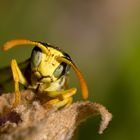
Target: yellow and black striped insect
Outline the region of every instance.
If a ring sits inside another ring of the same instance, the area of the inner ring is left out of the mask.
[[[15,99],[13,104],[13,108],[20,104],[21,98],[19,87],[19,83],[23,85],[26,89],[30,89],[34,91],[39,95],[40,94],[44,94],[46,95],[50,98],[47,102],[48,105],[60,107],[70,104],[71,104],[72,100],[72,96],[76,93],[77,89],[75,88],[68,88],[67,83],[68,75],[70,68],[71,67],[72,67],[76,74],[80,82],[82,93],[84,99],[87,99],[88,95],[88,91],[86,83],[81,73],[72,60],[68,54],[64,52],[59,48],[51,45],[47,43],[32,41],[24,39],[20,39],[16,40],[12,40],[5,43],[2,49],[6,51],[18,45],[31,45],[35,46],[32,51],[31,56],[28,60],[18,65],[15,59],[11,59],[11,68],[14,81],[15,93]],[[5,71],[7,71],[6,68]],[[1,69],[0,72],[2,71]]]

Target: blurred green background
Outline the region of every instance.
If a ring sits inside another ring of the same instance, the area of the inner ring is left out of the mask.
[[[113,119],[106,131],[101,135],[97,134],[100,120],[99,118],[91,118],[87,121],[81,124],[75,139],[82,140],[88,139],[89,140],[139,140],[140,138],[140,0],[117,0],[119,1],[109,0],[104,1],[102,0],[41,0],[0,0],[0,46],[6,41],[12,39],[24,38],[39,41],[48,42],[60,47],[67,52],[68,52],[83,73],[89,87],[90,96],[89,101],[98,102],[106,106],[113,115]],[[11,58],[16,58],[19,63],[29,57],[32,48],[19,47],[8,51],[7,53],[0,52],[0,68],[9,65]],[[79,85],[73,73],[72,72],[71,81],[71,86],[79,87]],[[77,94],[75,97],[77,101],[81,99],[81,95]]]

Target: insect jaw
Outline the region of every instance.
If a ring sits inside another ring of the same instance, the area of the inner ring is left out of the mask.
[[[42,76],[39,81],[43,83],[52,83],[53,82],[53,78],[50,76]]]
[[[45,82],[49,83],[53,82],[53,78],[49,75],[43,76],[45,75],[41,75],[43,74],[39,71],[35,70],[33,70],[32,73],[37,79],[39,82]]]

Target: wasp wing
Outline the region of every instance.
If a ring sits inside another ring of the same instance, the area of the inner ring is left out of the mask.
[[[14,84],[12,84],[13,82],[13,80],[11,68],[10,66],[6,66],[8,67],[1,68],[0,71],[0,93],[4,93],[5,91],[5,93],[13,90]],[[19,67],[22,73],[24,74],[30,63],[30,59],[27,59],[27,60],[18,64]]]

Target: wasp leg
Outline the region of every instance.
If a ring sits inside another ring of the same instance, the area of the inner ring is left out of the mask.
[[[60,91],[47,91],[47,95],[50,97],[54,98],[60,95],[61,96],[65,96],[65,99],[67,95],[69,97],[76,93],[77,89],[75,88],[71,88],[66,90]]]
[[[53,99],[47,102],[46,104],[47,106],[51,106],[51,107],[55,106],[59,108],[65,106],[66,105],[70,105],[71,104],[73,99],[72,99],[71,95],[72,96],[76,93],[77,89],[75,88],[73,88],[59,92],[59,96],[58,93],[56,99]],[[54,92],[53,93],[54,95]]]
[[[12,59],[11,62],[11,67],[14,81],[15,91],[15,100],[12,106],[13,108],[20,104],[21,97],[19,89],[19,83],[23,84],[25,86],[29,85],[28,84],[28,83],[23,75],[20,70],[15,59]]]
[[[71,97],[69,97],[69,100],[66,105],[67,106],[71,105],[73,101],[73,98]]]
[[[77,89],[75,88],[72,88],[65,90],[62,92],[61,93],[60,97],[62,97],[62,99],[65,99],[70,97],[74,95],[75,93],[76,95]]]
[[[53,99],[49,101],[45,104],[43,104],[47,107],[58,107],[59,108],[64,106],[69,102],[69,98],[62,100],[57,99]]]

